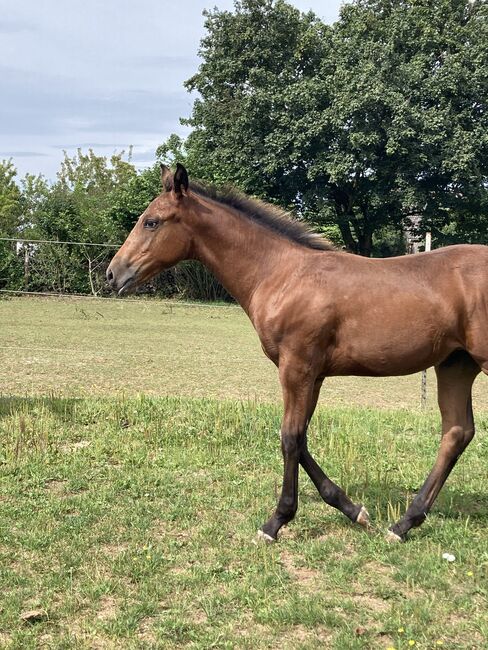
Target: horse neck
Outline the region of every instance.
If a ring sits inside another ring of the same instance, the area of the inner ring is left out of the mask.
[[[193,247],[192,257],[198,260],[208,268],[231,295],[236,299],[246,312],[250,315],[250,304],[254,293],[262,281],[278,268],[281,259],[294,253],[297,247],[287,239],[244,216],[239,216],[236,210],[212,200],[194,195],[194,204],[192,212]]]

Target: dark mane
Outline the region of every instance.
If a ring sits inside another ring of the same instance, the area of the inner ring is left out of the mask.
[[[258,199],[251,198],[230,187],[219,188],[198,182],[190,182],[190,189],[197,194],[233,208],[246,218],[256,222],[271,230],[300,245],[313,249],[330,251],[336,250],[332,243],[318,234],[310,230],[306,225],[295,219],[290,214],[276,206],[264,202]]]

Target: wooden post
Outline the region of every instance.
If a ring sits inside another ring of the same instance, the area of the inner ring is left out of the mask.
[[[421,408],[424,409],[426,408],[427,396],[427,371],[423,369],[421,379]],[[427,252],[431,250],[431,243],[432,241],[431,232],[427,232],[425,239],[425,251]]]
[[[24,290],[26,291],[28,290],[29,278],[29,261],[30,256],[29,253],[30,253],[28,245],[24,244]]]

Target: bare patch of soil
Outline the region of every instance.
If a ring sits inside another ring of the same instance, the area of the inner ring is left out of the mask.
[[[117,613],[118,607],[116,600],[110,596],[105,596],[100,600],[100,604],[99,609],[97,614],[97,618],[102,621],[111,620],[115,618]]]

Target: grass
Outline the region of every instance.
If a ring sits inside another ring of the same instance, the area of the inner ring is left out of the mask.
[[[9,649],[66,648],[330,648],[335,650],[389,648],[488,648],[488,487],[488,416],[478,389],[477,435],[460,460],[425,524],[403,545],[387,545],[382,533],[405,509],[433,464],[438,444],[439,419],[436,410],[416,410],[417,378],[378,382],[356,378],[331,380],[310,430],[310,448],[329,475],[369,509],[375,526],[369,535],[322,502],[306,475],[301,475],[299,513],[275,546],[255,545],[255,531],[269,515],[276,501],[282,471],[278,437],[281,412],[272,365],[263,360],[251,328],[237,309],[171,307],[156,303],[80,301],[9,300],[0,302],[1,341],[0,472],[0,647]],[[446,551],[457,557],[451,564],[441,557]]]
[[[281,412],[277,406],[222,401],[140,397],[129,399],[4,399],[0,404],[1,430],[0,519],[0,642],[4,648],[298,648],[407,648],[410,639],[420,648],[434,648],[439,640],[447,648],[481,648],[488,637],[487,593],[488,581],[488,528],[486,483],[488,418],[478,422],[482,434],[473,442],[424,526],[405,545],[389,546],[382,536],[388,522],[402,512],[431,465],[437,447],[437,417],[362,409],[320,409],[312,428],[313,451],[354,498],[365,502],[374,518],[375,530],[369,535],[323,504],[306,476],[301,479],[299,514],[275,546],[254,545],[254,533],[270,512],[276,499],[281,466],[276,437]],[[42,610],[44,620],[29,624],[19,618],[24,610]],[[444,551],[457,557],[452,564],[442,559]]]

